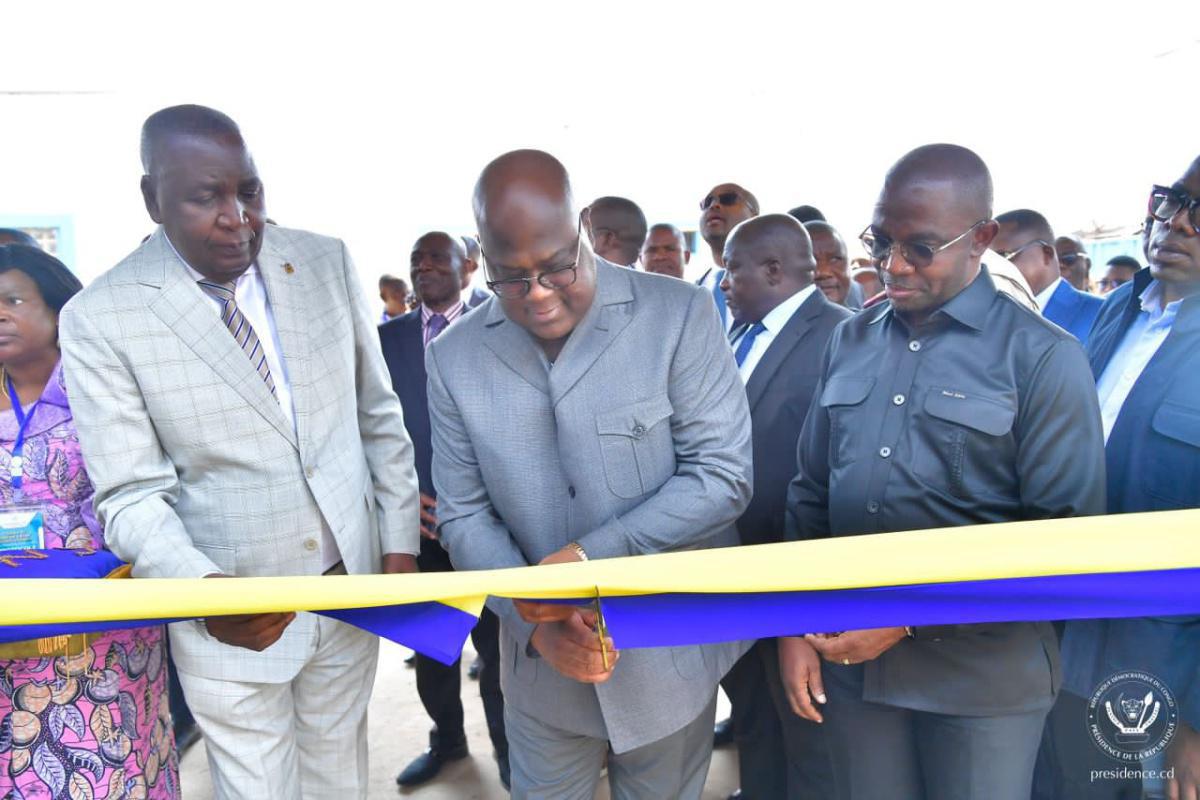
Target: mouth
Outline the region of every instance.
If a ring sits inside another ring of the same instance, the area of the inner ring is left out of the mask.
[[[1189,255],[1186,250],[1179,246],[1169,242],[1155,245],[1154,251],[1156,255],[1168,255],[1186,257]]]
[[[555,317],[561,307],[559,304],[546,309],[530,309],[528,313],[535,322],[547,322]]]
[[[726,223],[723,217],[714,214],[706,217],[705,218],[703,223],[705,227],[710,227],[718,224],[723,225]]]
[[[915,288],[899,286],[894,284],[886,284],[884,288],[888,299],[904,299],[914,296],[917,292]]]
[[[243,242],[231,243],[213,243],[211,246],[216,252],[233,255],[239,255],[249,252],[251,244],[251,240],[247,240]]]

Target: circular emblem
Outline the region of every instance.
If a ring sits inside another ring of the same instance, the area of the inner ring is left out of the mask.
[[[1178,723],[1178,709],[1172,692],[1163,682],[1151,674],[1139,671],[1128,671],[1114,674],[1101,683],[1092,695],[1088,704],[1088,728],[1091,739],[1101,750],[1116,760],[1127,763],[1144,761],[1163,751],[1174,736]]]

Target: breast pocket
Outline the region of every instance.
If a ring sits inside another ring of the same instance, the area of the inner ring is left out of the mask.
[[[853,461],[857,436],[861,436],[862,406],[874,386],[875,377],[831,376],[825,384],[819,402],[829,419],[829,458],[831,468],[843,467]]]
[[[675,456],[669,421],[673,408],[666,394],[596,415],[596,422],[604,470],[610,491],[620,498],[634,498],[655,491],[675,472]]]
[[[1016,403],[1006,398],[977,395],[935,386],[925,395],[924,412],[929,418],[922,438],[914,438],[914,472],[929,485],[960,497],[969,497],[981,494],[1008,494],[1015,458],[1011,433],[1016,413]]]
[[[1145,473],[1146,488],[1147,492],[1172,507],[1194,506],[1200,498],[1200,429],[1200,409],[1168,397],[1155,412],[1151,422],[1153,450],[1156,454]]]

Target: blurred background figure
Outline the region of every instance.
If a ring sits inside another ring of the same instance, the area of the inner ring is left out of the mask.
[[[858,283],[851,281],[846,244],[837,230],[827,222],[820,220],[814,220],[803,224],[811,239],[813,254],[816,260],[815,282],[818,287],[832,303],[854,310],[861,309],[863,301],[863,289]],[[788,212],[795,218],[795,213]]]
[[[641,251],[640,260],[644,271],[682,279],[691,255],[683,232],[675,226],[668,223],[659,223],[650,227]]]
[[[826,221],[826,217],[819,209],[814,206],[808,205],[800,205],[788,211],[788,214],[803,224],[816,221]]]
[[[379,278],[379,294],[385,306],[380,324],[385,323],[408,312],[409,292],[408,284],[400,277],[388,273]]]
[[[883,286],[877,268],[868,264],[854,267],[850,275],[852,281],[859,286],[862,293],[864,307],[871,299],[875,298],[883,292]]]
[[[473,236],[460,236],[461,240],[465,249],[466,257],[463,267],[461,299],[468,309],[478,306],[489,298],[491,294],[479,287],[473,285],[473,278],[483,263],[483,256],[478,242]]]
[[[732,325],[732,315],[728,313],[724,294],[721,285],[725,275],[723,260],[723,252],[728,235],[736,225],[759,214],[759,203],[754,195],[737,184],[725,183],[713,187],[701,201],[700,235],[709,246],[712,264],[703,273],[697,283],[712,293],[721,320],[728,333]]]
[[[1060,266],[1062,277],[1076,289],[1082,292],[1090,291],[1090,278],[1091,260],[1081,239],[1077,236],[1059,236],[1054,243]]]
[[[647,234],[647,223],[645,215],[637,204],[623,197],[606,196],[596,199],[589,208],[589,213],[584,216],[585,226],[595,254],[617,266],[632,267],[636,264],[642,246]]]
[[[1107,261],[1105,274],[1098,283],[1098,287],[1102,295],[1106,295],[1120,286],[1131,281],[1136,273],[1141,270],[1142,266],[1134,257],[1121,255]]]

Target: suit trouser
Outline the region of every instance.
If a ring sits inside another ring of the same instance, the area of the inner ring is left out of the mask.
[[[1103,753],[1090,739],[1087,727],[1087,700],[1066,691],[1061,691],[1046,721],[1035,772],[1033,800],[1140,800],[1143,794],[1142,780],[1138,779],[1116,779],[1092,780],[1093,771],[1138,766],[1134,764],[1122,764]]]
[[[729,698],[731,706],[731,717],[738,757],[740,787],[745,800],[773,800],[787,795],[787,759],[780,717],[774,705],[768,684],[762,651],[767,646],[760,640],[741,656],[721,681],[721,685]]]
[[[701,797],[712,753],[712,728],[715,720],[716,696],[715,688],[707,707],[697,718],[680,730],[659,740],[619,755],[610,751],[608,741],[567,732],[545,724],[509,705],[505,709],[506,730],[509,738],[513,800],[593,800],[607,756],[608,778],[611,800],[696,800]]]
[[[917,711],[864,701],[859,693],[827,677],[825,684],[828,702],[823,711],[829,731],[838,797],[844,800],[1029,800],[1034,764],[1048,709],[991,717],[956,716]]]
[[[791,800],[826,800],[837,797],[827,727],[800,717],[793,712],[787,698],[779,670],[778,649],[775,640],[760,640],[758,647],[764,666],[767,683],[775,709],[780,719],[787,765],[787,783],[786,794],[776,795]]]
[[[276,684],[218,680],[179,671],[180,679],[188,703],[205,738],[215,797],[219,800],[242,798],[249,800],[347,800],[368,796],[367,711],[378,660],[378,638],[344,623],[318,615],[315,633],[318,638],[316,651],[292,681]]]
[[[437,742],[445,746],[452,746],[465,738],[464,725],[464,713],[461,696],[461,659],[449,666],[418,653],[416,659],[416,673],[417,689],[423,705],[435,725]],[[500,683],[501,662],[499,652],[499,620],[491,610],[484,608],[477,624],[470,634],[482,663],[479,675],[479,688],[491,741],[498,757],[506,757],[508,750],[504,727],[504,703]]]

